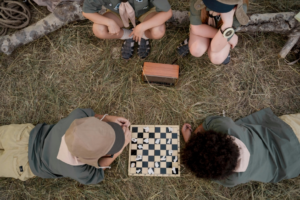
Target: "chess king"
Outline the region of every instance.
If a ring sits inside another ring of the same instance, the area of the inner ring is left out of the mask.
[[[271,109],[267,108],[234,122],[230,117],[213,116],[207,117],[202,124],[197,127],[192,134],[191,124],[184,124],[181,131],[186,144],[181,157],[183,164],[193,172],[198,177],[212,180],[224,186],[231,187],[251,181],[257,181],[267,183],[276,183],[282,180],[297,177],[300,173],[300,142],[300,114],[286,115],[278,117],[272,113]]]
[[[55,178],[68,177],[76,180],[83,184],[94,184],[98,183],[104,179],[104,171],[122,152],[124,148],[131,141],[131,134],[129,129],[130,123],[127,119],[120,117],[95,114],[93,110],[89,109],[76,109],[65,118],[61,120],[55,125],[39,124],[35,126],[31,124],[23,124],[17,125],[15,124],[0,126],[0,177],[11,177],[24,181],[35,176],[43,178]]]

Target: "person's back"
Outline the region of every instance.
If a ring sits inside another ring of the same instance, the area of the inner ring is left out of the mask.
[[[92,166],[86,164],[84,165],[72,166],[58,159],[57,158],[60,147],[61,141],[63,136],[74,120],[87,117],[93,116],[96,114],[90,109],[76,109],[67,117],[61,120],[55,125],[51,125],[41,124],[37,126],[32,130],[30,140],[29,147],[34,147],[28,151],[31,155],[29,161],[31,169],[35,175],[44,178],[53,178],[68,177],[76,180],[84,184],[94,184],[99,182],[103,180],[104,176],[103,169],[100,168],[98,169]],[[37,142],[40,138],[41,143]]]
[[[43,178],[55,178],[68,177],[76,180],[83,184],[96,184],[103,180],[104,176],[104,171],[122,152],[125,146],[129,143],[131,135],[129,130],[130,122],[125,118],[113,116],[95,114],[92,109],[78,109],[72,112],[65,118],[61,120],[55,125],[39,124],[35,127],[31,124],[15,124],[0,126],[0,158],[1,164],[0,177],[12,177],[24,181],[35,176]]]
[[[243,183],[251,181],[270,182],[276,183],[282,180],[298,176],[300,172],[300,144],[295,134],[290,126],[274,115],[270,109],[265,109],[240,120],[233,122],[231,118],[217,116],[206,118],[203,124],[203,130],[195,135],[191,136],[191,141],[188,141],[183,154],[183,159],[189,169],[189,165],[185,158],[188,154],[192,154],[194,150],[190,150],[194,148],[192,144],[196,137],[204,137],[208,130],[212,134],[218,135],[218,137],[231,138],[231,144],[235,144],[239,150],[239,157],[236,156],[236,148],[233,152],[232,149],[228,150],[229,157],[234,159],[238,162],[230,169],[231,173],[225,177],[220,176],[210,178],[225,186],[231,187]],[[224,159],[224,147],[219,149],[218,155],[210,161],[206,160],[198,154],[199,159],[204,163],[209,164],[213,162],[221,162],[217,159]],[[221,145],[213,142],[215,150]],[[207,148],[204,144],[196,148]],[[213,175],[213,171],[209,170],[206,172]],[[190,169],[195,172],[202,169]],[[192,155],[197,158],[197,153]],[[220,164],[220,168],[225,167]]]

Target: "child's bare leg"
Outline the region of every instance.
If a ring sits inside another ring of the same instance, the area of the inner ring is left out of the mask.
[[[201,57],[208,49],[210,45],[210,39],[199,36],[196,35],[191,32],[190,33],[189,48],[191,55],[193,55],[195,57]]]
[[[217,52],[213,52],[211,49],[211,46],[208,50],[208,55],[210,59],[213,64],[217,64],[218,65],[223,63],[226,58],[227,58],[231,48],[230,44],[228,43],[221,51]]]
[[[101,39],[120,39],[123,35],[124,31],[122,29],[123,25],[124,26],[122,21],[119,17],[114,14],[110,12],[103,14],[103,16],[104,16],[115,21],[120,28],[121,29],[119,33],[117,34],[110,34],[108,30],[108,27],[104,25],[96,24],[94,22],[93,27],[93,31],[96,37],[100,38]]]
[[[166,29],[164,21],[161,25],[151,28],[145,31],[145,36],[150,39],[159,39],[163,37],[165,33]],[[144,22],[150,19],[156,15],[157,14],[159,13],[155,12],[154,13],[150,13],[150,14],[146,16],[145,20],[142,22]]]

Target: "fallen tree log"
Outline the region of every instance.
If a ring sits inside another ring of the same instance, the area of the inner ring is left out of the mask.
[[[0,37],[0,51],[8,55],[9,55],[18,47],[33,41],[45,35],[54,31],[71,22],[85,19],[82,15],[82,8],[78,2],[66,2],[61,4],[48,16],[36,23],[13,34]],[[290,38],[282,50],[279,54],[280,58],[284,58],[297,42],[300,37],[300,24],[294,17],[296,13],[290,12],[283,13],[257,14],[249,15],[250,20],[247,26],[242,26],[236,30],[239,32],[246,32],[250,33],[261,32],[273,32],[286,35]],[[189,20],[188,11],[177,11],[175,10],[171,19],[167,21],[167,27],[174,26],[188,26]]]

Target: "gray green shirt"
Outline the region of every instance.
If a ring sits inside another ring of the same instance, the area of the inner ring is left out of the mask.
[[[200,25],[202,24],[201,17],[201,10],[196,10],[194,6],[197,0],[190,0],[190,24],[195,25]],[[234,17],[233,22],[233,28],[236,29],[241,26],[241,25],[237,19],[235,15]],[[247,10],[247,4],[243,4],[243,8],[246,14]],[[209,11],[211,10],[206,7],[206,10]]]
[[[249,164],[245,172],[234,173],[225,179],[216,181],[221,184],[228,187],[232,187],[239,184],[251,181],[270,182],[275,183],[285,179],[288,179],[296,177],[300,174],[300,145],[296,136],[290,126],[273,114],[270,108],[267,108],[234,122],[231,118],[226,117],[214,116],[206,118],[203,124],[204,130],[212,130],[229,134],[241,140],[246,146],[250,153],[250,157]]]
[[[39,124],[31,131],[29,140],[29,144],[28,155],[30,167],[33,173],[37,176],[44,178],[55,178],[68,177],[76,180],[83,184],[94,184],[98,183],[104,179],[104,172],[102,169],[98,169],[90,165],[72,166],[61,161],[57,159],[57,157],[62,137],[71,124],[74,120],[87,117],[94,116],[95,114],[92,109],[77,109],[69,114],[69,116],[61,120],[55,125]]]
[[[159,12],[163,11],[166,12],[170,10],[171,8],[170,4],[169,4],[168,0],[128,0],[128,1],[135,11],[135,17],[139,17],[149,11],[151,8],[156,7],[156,11]],[[119,14],[119,8],[121,1],[122,0],[85,0],[83,6],[83,12],[88,13],[95,13],[101,10],[102,6],[104,6],[108,9],[114,12]]]

